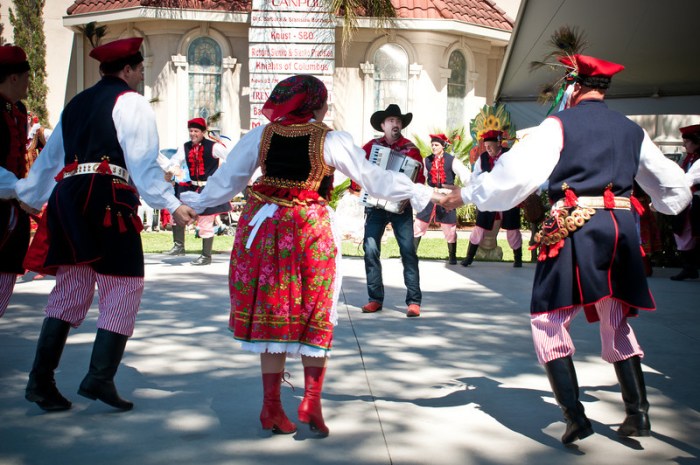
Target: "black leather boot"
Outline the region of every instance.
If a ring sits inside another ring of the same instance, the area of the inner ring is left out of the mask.
[[[192,265],[197,266],[207,265],[211,264],[211,257],[213,245],[214,238],[212,237],[210,238],[206,238],[202,240],[202,254],[196,259],[191,262]]]
[[[448,243],[447,245],[448,247],[449,259],[448,263],[451,265],[456,265],[457,263],[456,254],[457,244],[455,243]]]
[[[185,255],[185,226],[172,225],[173,239],[173,245],[171,249],[167,252],[164,253],[167,255],[178,256]]]
[[[522,266],[522,246],[521,248],[513,249],[514,257],[514,262],[513,267],[517,268],[521,268]]]
[[[25,393],[25,397],[28,401],[37,403],[40,408],[46,411],[63,411],[71,408],[72,403],[60,394],[56,386],[54,376],[54,371],[58,366],[67,338],[70,328],[70,323],[54,318],[45,318],[38,341],[35,358]]]
[[[461,261],[461,265],[467,267],[471,265],[473,261],[479,246],[477,245],[479,244],[472,244],[470,241],[468,248],[467,254],[464,260]]]
[[[585,414],[584,408],[579,399],[579,388],[576,374],[572,359],[571,357],[563,357],[544,364],[549,381],[556,399],[563,412],[567,425],[565,432],[561,438],[562,444],[569,444],[577,440],[585,438],[593,434],[592,426]]]
[[[677,274],[669,278],[675,281],[680,281],[688,279],[697,279],[699,276],[698,270],[694,258],[694,251],[679,251],[683,267],[681,271]]]
[[[88,373],[81,383],[78,392],[82,396],[95,400],[99,400],[119,410],[127,411],[133,409],[133,403],[120,397],[114,383],[114,378],[122,358],[128,337],[120,334],[102,329],[98,329],[94,344]]]
[[[650,423],[648,415],[649,404],[647,400],[645,384],[639,356],[635,356],[626,360],[614,363],[615,370],[621,389],[623,401],[625,405],[626,417],[617,431],[619,436],[627,437],[631,436],[640,437],[650,436]]]
[[[414,237],[413,240],[414,247],[416,251],[417,251],[422,238],[423,237]]]

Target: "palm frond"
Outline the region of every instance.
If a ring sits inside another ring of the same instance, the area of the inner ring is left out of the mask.
[[[357,24],[360,17],[368,17],[372,19],[376,22],[376,28],[382,30],[386,30],[393,26],[393,21],[396,16],[396,11],[390,0],[328,0],[330,9],[332,13],[343,18],[342,38],[341,41],[343,54],[346,53],[354,35],[358,28]]]
[[[470,138],[466,128],[462,126],[458,128],[450,129],[446,131],[440,128],[434,128],[431,134],[445,134],[450,142],[445,149],[445,152],[450,153],[467,165],[470,163],[469,157],[474,141]],[[425,140],[413,132],[412,136],[423,157],[429,156],[432,152],[431,144],[429,139]]]
[[[95,22],[90,22],[85,25],[78,28],[87,38],[93,48],[99,46],[101,40],[105,35],[107,31],[107,26],[97,26]]]

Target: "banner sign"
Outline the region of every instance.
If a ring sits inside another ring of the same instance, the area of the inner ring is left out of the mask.
[[[255,11],[251,12],[251,26],[256,27],[299,27],[316,28],[320,27],[331,28],[335,28],[336,20],[334,16],[326,12],[307,12],[283,12],[278,10],[276,11]]]
[[[330,105],[335,69],[335,35],[336,17],[328,11],[327,0],[253,0],[249,33],[249,57],[248,61],[251,128],[268,122],[260,112],[262,106],[277,83],[286,77],[297,74],[311,74],[322,80],[328,89]],[[333,119],[333,112],[330,108],[324,120],[329,121]]]

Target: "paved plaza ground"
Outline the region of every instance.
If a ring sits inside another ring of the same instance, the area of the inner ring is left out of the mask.
[[[643,362],[651,407],[652,437],[620,440],[614,431],[625,415],[613,368],[600,359],[598,325],[588,325],[581,314],[574,323],[575,358],[583,401],[597,434],[566,448],[558,441],[565,427],[543,370],[534,357],[527,313],[534,263],[515,270],[510,263],[477,262],[470,269],[429,260],[419,263],[424,296],[421,318],[406,318],[401,264],[397,258],[383,261],[387,295],[383,312],[362,315],[359,308],[367,301],[363,259],[345,259],[339,323],[327,377],[323,408],[332,435],[325,439],[314,438],[304,426],[296,434],[273,436],[260,428],[261,383],[257,356],[240,350],[228,331],[227,255],[216,254],[212,266],[194,267],[188,264],[194,257],[146,256],[146,288],[135,331],[116,379],[121,395],[135,402],[135,410],[120,414],[104,404],[80,397],[75,393],[88,365],[96,322],[96,303],[82,326],[71,332],[56,379],[60,390],[74,402],[72,410],[48,415],[22,397],[53,278],[19,282],[7,313],[0,321],[0,465],[93,465],[354,464],[438,465],[553,464],[700,464],[700,281],[674,282],[667,278],[678,270],[656,269],[650,281],[659,310],[643,314],[632,323],[647,354]],[[295,390],[283,386],[283,404],[293,421],[304,388],[300,361],[287,363]]]

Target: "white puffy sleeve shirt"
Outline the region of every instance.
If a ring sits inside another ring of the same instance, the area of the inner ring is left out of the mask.
[[[146,98],[135,92],[129,92],[120,96],[117,100],[112,113],[118,139],[123,151],[130,178],[147,204],[155,208],[166,208],[173,213],[182,203],[175,197],[172,185],[164,180],[162,170],[157,162],[159,152],[158,147],[159,143],[155,117],[152,109]],[[54,130],[26,178],[16,181],[16,196],[23,202],[36,209],[40,209],[47,201],[56,183],[54,178],[64,166],[65,157],[62,124],[61,120]]]
[[[462,199],[466,203],[472,202],[482,211],[503,211],[518,205],[548,179],[559,161],[560,153],[563,148],[563,134],[559,119],[551,117],[546,119],[526,137],[513,146],[511,150],[502,155],[492,171],[472,177],[470,184],[461,190]],[[645,131],[640,151],[640,163],[635,179],[646,193],[650,196],[656,210],[664,214],[675,215],[682,211],[690,201],[691,195],[684,173],[675,163],[664,156]]]
[[[351,135],[343,131],[331,131],[327,133],[324,145],[324,161],[362,186],[371,196],[392,201],[410,200],[412,207],[416,210],[421,210],[431,201],[432,189],[426,186],[416,184],[405,174],[383,170],[366,160],[364,150],[355,145]],[[200,214],[205,208],[230,201],[233,195],[243,190],[258,167],[258,159],[260,142],[264,126],[259,126],[246,134],[236,145],[228,156],[227,160],[208,181],[201,193],[185,192],[180,195],[182,200]]]

